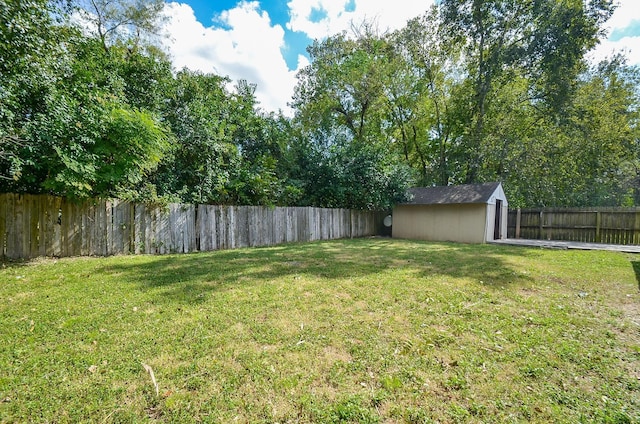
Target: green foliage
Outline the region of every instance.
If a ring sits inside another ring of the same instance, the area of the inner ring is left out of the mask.
[[[24,126],[26,120],[41,108],[42,98],[55,82],[56,69],[63,55],[57,42],[63,33],[54,26],[52,18],[54,11],[53,4],[46,1],[34,0],[30,1],[0,0],[0,185],[16,180],[23,176],[23,166],[30,161],[28,154],[36,147],[26,137]]]
[[[565,106],[565,111],[562,115],[550,116],[540,113],[536,108],[522,102],[517,114],[501,114],[497,142],[516,137],[510,144],[504,143],[502,148],[503,156],[486,171],[507,177],[506,191],[512,205],[578,206],[583,205],[626,206],[637,204],[637,169],[639,132],[635,124],[638,118],[637,105],[640,99],[637,89],[638,70],[627,66],[617,57],[590,70],[576,85],[571,103]]]
[[[351,39],[345,33],[336,35],[321,42],[317,41],[308,48],[313,63],[301,71],[294,101],[297,110],[296,123],[308,141],[304,143],[305,150],[298,150],[302,157],[294,178],[304,181],[305,196],[302,203],[322,206],[370,209],[388,209],[398,201],[404,200],[406,190],[413,182],[412,174],[405,165],[396,161],[392,152],[391,134],[386,121],[391,118],[386,90],[397,68],[393,67],[390,58],[390,45],[369,26],[365,24]]]
[[[299,204],[326,207],[338,207],[375,210],[389,210],[395,203],[406,200],[406,193],[412,179],[412,171],[402,163],[396,163],[391,160],[392,157],[379,146],[350,143],[340,143],[329,146],[326,150],[320,149],[308,142],[298,144],[296,164],[290,175],[291,180],[299,183],[303,194]]]
[[[350,36],[341,33],[309,47],[313,62],[299,74],[295,100],[297,122],[319,147],[319,163],[339,146],[363,143],[383,148],[391,162],[408,164],[414,171],[417,183],[425,186],[502,180],[512,206],[630,205],[637,203],[638,116],[637,68],[628,67],[618,57],[589,70],[584,54],[596,44],[613,9],[612,2],[494,0],[490,1],[446,0],[395,33],[379,35],[367,24]],[[334,188],[323,196],[340,198],[343,186],[329,178],[320,178]],[[315,171],[319,174],[338,175],[327,162]]]
[[[160,35],[164,18],[162,12],[165,2],[161,0],[71,0],[70,2],[83,19],[89,23],[88,27],[95,31],[95,35],[99,40],[105,52],[114,44],[124,42],[137,48],[140,44],[147,44],[149,39]]]
[[[345,33],[338,34],[323,41],[316,41],[307,48],[313,63],[299,73],[297,94],[294,99],[294,105],[298,111],[299,118],[307,131],[312,132],[316,129],[324,130],[330,128],[338,132],[347,132],[353,140],[363,143],[371,143],[382,142],[380,131],[381,115],[386,99],[384,91],[389,74],[387,68],[386,43],[372,33],[370,28],[365,27],[362,34],[354,39],[349,39]]]
[[[226,79],[218,76],[183,70],[177,74],[171,87],[163,113],[175,139],[172,155],[163,162],[154,178],[161,194],[177,194],[184,202],[206,203],[223,201],[226,188],[230,183],[231,175],[238,161],[238,151],[232,140],[233,126],[229,118],[231,114],[229,96],[225,88]]]
[[[115,105],[107,103],[93,110],[81,109],[76,121],[50,122],[53,127],[45,128],[48,122],[40,121],[38,126],[42,133],[42,144],[50,142],[51,156],[41,158],[42,162],[34,165],[34,169],[39,170],[38,166],[47,167],[48,172],[42,184],[45,189],[72,197],[107,196],[117,196],[118,192],[142,181],[144,175],[155,167],[168,147],[167,135],[151,115],[144,112],[122,109]],[[83,122],[80,118],[92,113],[98,119],[93,122]],[[87,126],[97,136],[92,139],[86,137]],[[71,126],[82,129],[82,131],[69,130]],[[63,131],[67,131],[67,137],[63,136]]]
[[[120,77],[117,52],[104,52],[96,41],[71,31],[65,34],[66,51],[64,56],[57,57],[58,63],[50,68],[50,74],[46,85],[34,85],[26,88],[26,96],[18,104],[21,119],[15,121],[13,129],[23,141],[20,145],[20,151],[16,153],[22,160],[19,172],[14,172],[12,180],[5,182],[4,190],[35,192],[45,191],[70,197],[113,196],[139,182],[157,165],[168,147],[168,135],[155,116],[149,112],[132,108],[127,102],[125,89],[128,81]]]
[[[597,42],[613,10],[612,1],[443,0],[396,32],[380,33],[371,22],[313,43],[308,49],[312,62],[300,72],[293,100],[294,119],[260,110],[252,81],[238,81],[232,90],[228,78],[186,70],[174,72],[168,57],[156,44],[163,27],[162,0],[76,1],[64,2],[0,0],[0,190],[73,196],[118,196],[133,200],[231,204],[306,205],[387,210],[404,197],[408,187],[502,180],[512,206],[634,205],[640,202],[639,70],[617,56],[589,68],[584,56]],[[89,28],[76,27],[80,16],[93,25]]]
[[[146,173],[154,169],[169,146],[166,134],[156,121],[153,116],[145,112],[114,108],[108,117],[106,132],[107,138],[103,144],[95,147],[100,158],[104,158],[104,162],[99,162],[98,177],[106,186],[96,188],[100,192],[108,192],[110,184],[114,187],[118,184],[134,184],[141,181]]]
[[[452,138],[456,125],[454,114],[448,112],[452,109],[455,96],[449,95],[455,88],[455,81],[452,76],[456,71],[451,66],[450,56],[456,53],[438,41],[437,9],[433,7],[429,12],[408,22],[406,27],[390,36],[389,41],[392,50],[392,64],[393,74],[388,89],[388,104],[390,125],[389,132],[395,153],[411,166],[419,172],[418,184],[422,186],[445,185],[455,182],[458,171],[456,167],[456,159],[461,153]]]

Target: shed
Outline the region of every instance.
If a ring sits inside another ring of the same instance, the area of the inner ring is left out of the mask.
[[[436,241],[451,241],[469,243],[483,243],[491,240],[506,238],[507,230],[508,203],[500,181],[490,183],[416,188],[410,189],[411,200],[405,203],[399,204],[393,209],[392,237]]]

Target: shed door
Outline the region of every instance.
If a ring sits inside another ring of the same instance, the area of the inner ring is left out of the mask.
[[[502,200],[496,200],[495,211],[494,235],[494,240],[502,239],[501,238],[501,232],[502,224],[501,226],[502,218]]]

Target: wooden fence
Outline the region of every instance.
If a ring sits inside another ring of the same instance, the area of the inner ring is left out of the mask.
[[[289,207],[226,206],[171,204],[164,206],[152,206],[115,200],[93,200],[77,203],[58,197],[39,195],[0,194],[0,257],[17,258],[31,258],[41,256],[104,256],[116,254],[164,254],[273,245],[288,242],[304,242],[325,239],[350,238],[376,235],[383,218],[378,212],[337,209]]]
[[[627,245],[640,245],[640,208],[545,208],[543,209],[526,209],[510,210],[508,218],[508,238],[573,241]]]

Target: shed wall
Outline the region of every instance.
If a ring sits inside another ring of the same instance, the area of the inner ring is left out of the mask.
[[[486,234],[488,218],[486,204],[459,204],[455,205],[399,205],[394,208],[392,234],[393,238],[400,238],[437,241],[451,241],[469,243],[483,243],[491,235]]]

